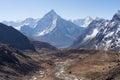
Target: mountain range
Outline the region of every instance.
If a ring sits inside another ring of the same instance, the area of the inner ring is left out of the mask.
[[[31,38],[35,39],[39,41],[47,42],[55,46],[55,47],[62,48],[66,48],[70,46],[70,48],[82,48],[93,49],[104,50],[108,50],[119,51],[120,47],[119,45],[120,45],[119,41],[120,39],[119,23],[120,21],[120,11],[119,11],[116,13],[115,14],[111,20],[102,19],[100,18],[92,19],[91,17],[87,17],[84,19],[79,19],[71,21],[66,20],[64,19],[60,16],[53,10],[52,10],[46,14],[41,18],[38,19],[28,18],[26,20],[19,22],[9,22],[5,21],[2,23],[9,25],[11,25],[19,31],[21,32],[28,37]]]
[[[13,26],[15,29],[20,30],[21,30],[21,26],[27,25],[32,28],[34,28],[37,23],[37,21],[40,19],[27,18],[25,20],[21,21],[5,21],[1,22],[9,26]]]

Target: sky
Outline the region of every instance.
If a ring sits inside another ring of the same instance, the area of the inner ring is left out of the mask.
[[[76,19],[83,18],[87,16],[91,16],[92,18],[99,17],[107,19],[111,19],[114,14],[120,9],[120,0],[0,0],[0,21],[6,20],[9,21],[23,20],[23,19],[31,17],[34,18],[40,18],[50,11],[52,9],[54,9],[56,12],[58,14],[64,18],[67,19]]]

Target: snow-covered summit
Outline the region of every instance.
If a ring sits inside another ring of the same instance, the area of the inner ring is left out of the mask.
[[[46,14],[45,14],[43,18],[48,18],[59,17],[59,15],[53,10],[50,11]]]
[[[88,17],[85,18],[84,21],[83,27],[87,27],[93,20],[92,18],[88,16]]]
[[[40,41],[44,41],[50,43],[55,46],[58,47],[68,47],[74,40],[76,38],[84,31],[84,28],[78,26],[71,22],[66,20],[61,17],[53,10],[51,10],[51,11],[44,15],[43,18],[40,19],[37,24],[35,28],[34,29],[34,33],[35,31],[34,35],[36,38],[42,40]]]
[[[46,14],[43,16],[44,17],[40,19],[37,24],[34,30],[35,30],[36,34],[36,36],[46,35],[47,34],[53,30],[56,26],[58,18],[60,18],[60,16],[53,10],[50,11]]]

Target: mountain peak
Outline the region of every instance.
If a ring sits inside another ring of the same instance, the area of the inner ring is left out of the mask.
[[[55,10],[52,9],[52,10],[48,12],[51,13],[56,14]]]
[[[118,10],[117,14],[116,12],[112,19],[114,21],[120,21],[120,10]]]
[[[85,17],[85,20],[93,20],[90,16],[86,16],[88,17]]]
[[[85,17],[85,22],[90,22],[94,20],[89,16],[86,16],[88,17]]]
[[[48,12],[45,16],[50,17],[58,16],[56,12],[52,9],[52,10]]]
[[[118,12],[116,14],[120,15],[120,10],[118,10]]]

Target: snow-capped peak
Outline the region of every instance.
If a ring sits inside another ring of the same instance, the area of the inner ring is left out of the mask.
[[[53,9],[49,12],[48,13],[56,14],[56,13]]]
[[[90,16],[88,16],[84,18],[86,19],[84,20],[88,21],[93,20]]]
[[[72,21],[72,22],[81,27],[85,27],[84,28],[88,27],[88,25],[94,20],[92,18],[88,16],[88,17],[83,18],[85,19],[79,19]]]
[[[84,20],[84,24],[81,26],[86,27],[94,20],[92,18],[88,16],[88,18],[87,16]]]
[[[58,17],[57,13],[53,10],[49,11],[44,17],[52,17],[57,16]]]

